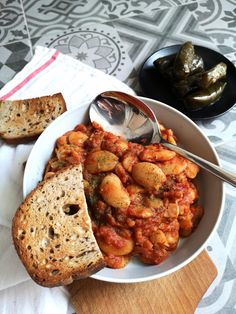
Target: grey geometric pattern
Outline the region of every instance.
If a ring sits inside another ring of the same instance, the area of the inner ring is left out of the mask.
[[[226,200],[226,209],[222,218],[222,222],[218,229],[218,232],[221,239],[224,245],[226,245],[233,223],[234,213],[232,210],[234,201],[234,198],[228,196]]]
[[[233,308],[232,306],[234,303],[234,295],[229,293],[232,287],[233,283],[231,280],[230,284],[222,285],[217,286],[212,294],[201,301],[198,307],[199,310],[202,308],[204,314],[204,308],[207,308],[213,306],[217,307],[217,300],[223,297],[224,299],[222,300],[224,305],[223,309],[219,308],[214,310],[217,310],[215,311],[210,311],[210,309],[207,309],[208,312],[205,313],[230,313],[234,313],[236,312],[232,312]],[[226,305],[228,304],[226,303],[233,303],[230,307]],[[198,311],[195,313],[201,313],[201,311]],[[230,309],[231,308],[231,312],[229,311]],[[230,302],[230,298],[232,302]]]
[[[224,143],[225,141],[229,141],[235,139],[236,135],[236,106],[235,106],[228,112],[227,112],[223,115],[217,118],[217,121],[213,119],[214,120],[199,121],[198,124],[202,129],[208,136],[211,141],[216,145],[218,145]],[[219,130],[218,132],[216,131]]]
[[[112,27],[105,25],[94,23],[84,27],[70,29],[61,33],[50,36],[46,35],[39,39],[34,45],[41,45],[54,48],[65,54],[67,54],[103,72],[114,76],[121,80],[125,80],[129,75],[133,68],[132,63],[120,38],[116,30]]]
[[[197,21],[190,11],[187,5],[179,7],[174,7],[170,9],[160,10],[147,14],[142,14],[129,19],[123,19],[111,22],[109,24],[114,26],[119,33],[124,42],[132,44],[132,46],[130,44],[130,54],[134,63],[136,68],[139,68],[144,58],[151,54],[153,52],[163,47],[180,43],[191,39],[196,44],[208,45],[213,48],[213,44],[207,34],[201,31]],[[136,45],[134,49],[133,45]]]
[[[86,0],[79,0],[75,1],[65,0],[52,0],[45,2],[41,1],[29,0],[23,0],[23,3],[30,35],[31,38],[37,37],[46,34],[50,34],[61,31],[87,24],[93,22],[102,22],[108,19],[105,8],[99,0],[90,1]]]
[[[149,13],[153,11],[167,9],[165,8],[170,8],[173,6],[179,6],[185,4],[194,3],[198,1],[196,0],[177,0],[155,1],[146,0],[142,1],[130,1],[118,0],[114,1],[110,0],[102,0],[102,2],[107,10],[110,19],[114,20],[115,19],[120,19],[124,17],[130,17],[141,14],[144,12]]]
[[[114,27],[118,32],[123,42],[126,46],[136,72],[138,73],[142,64],[147,57],[154,52],[159,49],[166,46],[173,45],[190,40],[197,44],[214,48],[214,45],[206,33],[202,32],[196,19],[190,11],[188,5],[181,6],[176,6],[169,9],[161,10],[155,10],[148,14],[147,13],[138,15],[131,18],[123,18],[118,20],[105,23]],[[138,93],[140,90],[137,78],[136,81],[132,81],[132,86]]]
[[[1,0],[0,5],[0,44],[6,44],[13,41],[18,41],[23,39],[28,38],[26,26],[24,19],[24,16],[20,0]]]
[[[30,45],[30,41],[27,39],[19,42],[16,42],[12,43],[2,46],[0,46],[0,57],[1,55],[0,64],[0,88],[4,86],[9,80],[13,78],[15,74],[21,70],[29,61],[32,57],[32,55]]]
[[[125,82],[140,94],[141,90],[138,81],[138,75],[140,67],[147,57],[160,48],[167,46],[181,43],[190,40],[195,44],[206,46],[222,53],[236,65],[236,0],[140,0],[134,1],[120,0],[0,0],[0,88],[10,80],[22,69],[31,58],[36,44],[54,48]],[[223,216],[216,233],[207,246],[208,253],[218,268],[218,276],[199,304],[195,314],[231,314],[236,313],[236,222],[235,208],[236,200],[235,188],[226,184],[226,197]],[[216,119],[197,122],[199,126],[215,146],[223,167],[227,170],[235,173],[236,149],[236,107],[234,106],[230,111]]]
[[[236,4],[234,0],[221,1],[219,0],[207,0],[207,1],[200,3],[196,10],[196,4],[190,5],[190,8],[198,20],[200,25],[205,32],[210,36],[214,43],[223,54],[231,53],[236,51],[236,35],[235,31],[236,27]]]
[[[233,53],[229,53],[226,55],[229,60],[236,66],[236,52],[231,52]]]

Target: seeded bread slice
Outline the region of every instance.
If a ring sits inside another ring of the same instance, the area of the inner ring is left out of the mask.
[[[49,124],[61,114],[66,111],[66,105],[62,93],[58,93],[50,96],[44,96],[36,98],[21,100],[0,100],[0,137],[9,143],[14,144],[25,143],[33,140],[38,137]]]
[[[87,208],[83,187],[82,171],[80,165],[68,167],[42,182],[27,196],[25,200],[18,209],[13,219],[12,230],[12,236],[16,250],[27,271],[34,281],[43,286],[51,287],[70,284],[73,280],[88,277],[105,266],[104,259],[93,234],[91,223]]]

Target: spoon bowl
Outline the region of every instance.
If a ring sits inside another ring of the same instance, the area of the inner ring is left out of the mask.
[[[135,97],[125,93],[117,91],[107,91],[98,95],[91,104],[89,112],[91,122],[98,121],[102,125],[104,129],[118,135],[125,137],[127,140],[145,145],[152,143],[160,143],[164,146],[174,151],[197,164],[202,168],[208,171],[222,180],[236,187],[236,175],[229,173],[221,168],[208,161],[164,140],[161,136],[159,125],[156,115],[153,112],[144,102]]]
[[[102,125],[104,129],[124,137],[129,141],[146,145],[154,141],[154,137],[158,134],[158,125],[153,111],[141,101],[132,96],[122,92],[112,91],[104,92],[98,95],[91,104],[89,112],[91,122],[92,121],[98,121]]]

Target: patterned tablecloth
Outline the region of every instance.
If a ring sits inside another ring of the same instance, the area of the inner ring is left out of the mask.
[[[54,48],[78,60],[115,77],[124,82],[141,95],[141,90],[137,80],[140,67],[147,57],[160,48],[190,40],[195,44],[205,46],[218,51],[230,60],[236,65],[236,0],[214,0],[200,1],[190,0],[128,1],[122,0],[66,1],[37,1],[3,0],[0,4],[0,88],[6,83],[28,63],[34,53],[34,46],[39,45]],[[235,213],[236,189],[226,184],[226,200],[224,206],[224,213],[217,231],[212,238],[206,249],[218,269],[218,275],[198,306],[196,313],[200,314],[221,313],[236,313],[236,217]],[[236,107],[233,107],[229,112],[215,119],[201,121],[197,123],[215,146],[218,153],[223,167],[227,170],[235,172],[236,146]],[[0,291],[0,304],[5,304],[9,295],[13,296],[18,292],[12,289],[24,290],[29,283],[25,282],[15,287]],[[52,298],[65,293],[61,290],[50,292]],[[47,298],[42,290],[36,289],[38,294],[47,302]],[[1,305],[3,313],[7,313]],[[69,314],[74,310],[68,309]],[[0,230],[3,237],[4,232]]]

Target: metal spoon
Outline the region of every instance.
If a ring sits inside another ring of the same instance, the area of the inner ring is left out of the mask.
[[[235,187],[236,187],[236,175],[231,174],[214,164],[181,148],[166,141],[161,137],[161,133],[159,128],[159,124],[155,115],[151,109],[147,105],[137,98],[126,93],[115,91],[107,91],[98,95],[91,104],[89,112],[91,122],[92,121],[99,122],[103,127],[106,130],[118,135],[124,136],[127,140],[145,145],[152,143],[160,143],[164,146],[174,151],[197,164],[202,168],[210,172],[219,178]]]

